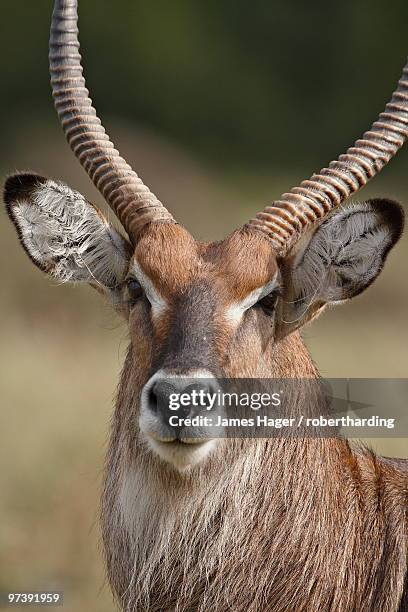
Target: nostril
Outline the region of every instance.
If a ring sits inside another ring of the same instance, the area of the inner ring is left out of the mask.
[[[183,392],[186,393],[193,399],[195,393],[198,402],[199,400],[198,407],[201,408],[206,408],[208,405],[208,392],[211,390],[206,385],[200,382],[196,382],[185,387]]]
[[[148,398],[149,400],[149,406],[152,412],[164,412],[168,411],[170,395],[174,392],[174,387],[170,384],[164,381],[160,380],[153,384],[149,392]]]
[[[215,407],[217,402],[216,395],[218,391],[218,385],[212,380],[189,377],[176,376],[170,379],[160,378],[154,380],[147,390],[146,403],[150,412],[161,419],[166,424],[170,416],[175,416],[175,410],[178,417],[193,417],[201,414]]]
[[[185,387],[183,391],[192,397],[192,404],[190,408],[190,412],[200,412],[203,410],[207,410],[214,406],[214,396],[217,392],[215,385],[206,381],[196,382]]]
[[[156,392],[156,384],[155,384],[150,387],[148,394],[148,397],[149,407],[151,411],[155,413],[157,412],[158,404],[158,400]]]

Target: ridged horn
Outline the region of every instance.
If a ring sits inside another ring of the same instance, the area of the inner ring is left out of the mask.
[[[174,221],[172,216],[120,155],[106,133],[97,115],[85,83],[79,50],[78,29],[78,0],[55,0],[51,26],[49,55],[51,82],[55,106],[69,145],[97,188],[101,193],[119,219],[131,239],[135,241],[142,227],[148,223],[160,221],[170,222]]]
[[[361,188],[382,169],[403,145],[408,136],[408,62],[404,68],[396,90],[393,94],[391,100],[371,128],[344,154],[307,180],[282,195],[280,199],[268,206],[247,224],[250,228],[266,233],[279,255],[284,255],[297,240],[306,227],[322,219],[332,210]]]

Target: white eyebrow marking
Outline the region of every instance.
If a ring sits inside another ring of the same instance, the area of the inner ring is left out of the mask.
[[[224,314],[225,317],[232,325],[237,326],[241,320],[245,311],[247,310],[261,299],[267,295],[276,287],[278,271],[277,270],[272,280],[262,287],[257,288],[247,295],[243,300],[235,302],[229,305]]]
[[[151,305],[153,315],[158,316],[162,314],[168,307],[168,303],[159,292],[154,285],[152,281],[146,274],[142,269],[138,262],[134,259],[131,267],[133,272],[135,276],[142,286],[149,301]]]

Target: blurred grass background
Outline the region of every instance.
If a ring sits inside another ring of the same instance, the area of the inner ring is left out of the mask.
[[[219,239],[281,193],[335,157],[365,130],[383,107],[400,74],[407,51],[405,31],[408,17],[408,3],[396,0],[391,11],[383,2],[345,0],[341,3],[287,1],[221,2],[192,3],[185,0],[163,1],[89,0],[81,3],[81,36],[88,82],[99,111],[116,144],[178,219],[200,239]],[[21,249],[4,212],[0,217],[1,268],[0,331],[1,436],[0,457],[0,589],[64,589],[68,612],[105,612],[114,608],[104,580],[97,517],[100,481],[113,396],[127,342],[127,329],[90,288],[58,286],[35,269]],[[0,98],[0,175],[27,168],[63,180],[104,208],[103,202],[69,151],[53,111],[48,82],[47,46],[51,1],[21,2],[3,0],[0,28],[0,70],[3,94]],[[406,377],[408,373],[407,279],[408,243],[406,236],[390,256],[385,271],[373,287],[350,304],[331,310],[305,331],[305,338],[324,377]],[[408,203],[408,152],[406,148],[359,197],[386,196]],[[383,454],[408,456],[407,440],[376,440],[373,444]]]

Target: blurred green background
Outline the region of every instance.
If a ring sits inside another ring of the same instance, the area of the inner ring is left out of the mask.
[[[335,2],[212,0],[200,3],[183,0],[88,0],[81,3],[81,39],[88,84],[101,116],[115,143],[172,212],[201,239],[220,238],[282,192],[332,160],[367,128],[384,106],[399,76],[407,53],[408,3],[349,0]],[[105,582],[99,547],[98,496],[112,400],[127,341],[127,328],[88,287],[59,287],[34,268],[24,254],[4,213],[0,216],[1,261],[0,339],[1,425],[0,464],[0,589],[64,589],[68,611],[105,612],[114,608]],[[47,59],[48,28],[52,6],[51,0],[2,0],[0,30],[0,131],[1,135],[0,174],[28,168],[65,181],[104,208],[103,202],[68,149],[56,118],[49,91]],[[305,331],[305,338],[323,375],[330,377],[408,377],[407,277],[408,242],[405,236],[390,257],[384,272],[374,286],[350,304],[330,311]],[[408,203],[408,147],[358,197],[387,196]],[[372,441],[375,447],[386,454],[408,456],[407,440]]]

